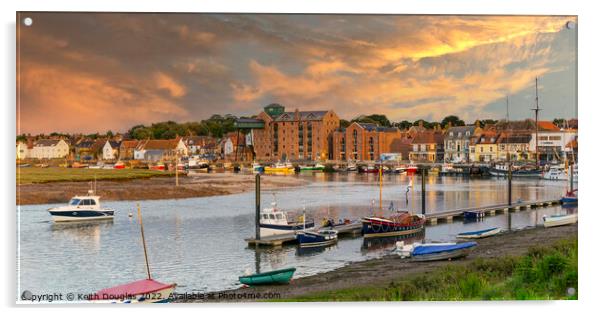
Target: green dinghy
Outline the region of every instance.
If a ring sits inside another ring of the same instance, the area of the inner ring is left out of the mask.
[[[239,281],[243,284],[248,285],[257,285],[280,284],[284,284],[289,283],[296,269],[296,267],[277,270],[268,272],[239,277]]]

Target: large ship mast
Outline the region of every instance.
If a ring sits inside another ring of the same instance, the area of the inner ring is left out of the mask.
[[[538,117],[539,113],[542,109],[539,107],[538,88],[538,79],[536,76],[535,81],[536,85],[535,108],[531,109],[531,110],[535,112],[535,125],[536,125],[535,137],[536,161],[536,165],[538,169],[539,167],[539,154],[538,145],[539,141],[538,132]]]

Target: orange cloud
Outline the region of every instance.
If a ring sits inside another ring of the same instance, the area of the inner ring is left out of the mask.
[[[167,90],[172,97],[179,98],[185,95],[187,91],[185,87],[177,82],[170,76],[162,72],[157,72],[154,76],[155,82],[158,88]]]

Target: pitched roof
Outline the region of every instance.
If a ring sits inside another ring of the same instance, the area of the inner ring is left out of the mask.
[[[327,111],[296,111],[294,112],[284,112],[279,116],[275,118],[275,121],[296,121],[296,114],[299,113],[299,120],[304,121],[311,121],[322,120],[324,116],[329,112]]]
[[[60,141],[60,139],[41,139],[36,141],[35,140],[34,147],[45,147],[56,146]]]
[[[137,149],[140,150],[172,150],[176,149],[180,140],[180,138],[175,138],[177,139],[163,140],[150,140],[142,141],[139,145]]]
[[[550,121],[538,121],[538,124],[539,130],[548,131],[560,131],[560,128]]]
[[[495,144],[500,134],[494,131],[485,131],[477,138],[476,143],[479,144]]]
[[[121,142],[120,147],[120,148],[125,149],[135,148],[138,146],[139,142],[138,140],[125,140]]]
[[[415,136],[412,141],[412,144],[430,144],[434,143],[441,144],[443,143],[443,136],[440,132],[429,130],[426,131],[418,132]]]
[[[460,126],[452,127],[448,128],[446,132],[445,133],[445,138],[448,139],[453,139],[451,138],[460,139],[466,139],[470,138],[474,133],[476,128],[473,124],[472,126]],[[468,134],[467,136],[467,132],[469,132]]]
[[[500,144],[510,143],[513,144],[523,144],[528,143],[530,142],[532,137],[531,134],[521,134],[505,133],[501,133],[497,140],[497,143]]]

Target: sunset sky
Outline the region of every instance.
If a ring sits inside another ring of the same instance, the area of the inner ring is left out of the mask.
[[[181,122],[201,120],[215,114],[254,115],[268,103],[279,103],[290,109],[315,110],[332,109],[342,118],[349,120],[360,114],[384,113],[393,121],[422,119],[440,120],[447,115],[454,114],[469,122],[479,118],[503,119],[506,114],[506,95],[510,98],[510,119],[522,119],[533,116],[529,109],[534,105],[535,77],[540,77],[540,103],[543,119],[576,117],[576,28],[566,28],[567,21],[576,21],[576,17],[514,16],[396,16],[354,15],[276,15],[61,13],[22,13],[19,17],[17,32],[18,133],[83,132],[125,131],[133,125],[170,120]],[[20,22],[25,16],[33,18],[33,26],[26,27]]]

